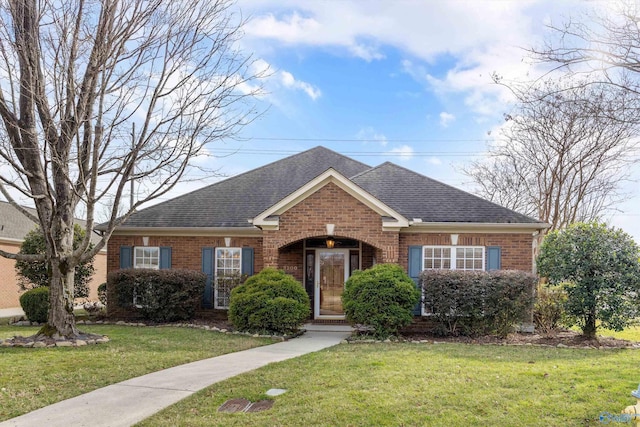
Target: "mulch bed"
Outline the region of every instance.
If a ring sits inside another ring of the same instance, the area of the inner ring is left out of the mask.
[[[493,336],[469,337],[442,337],[421,333],[413,333],[404,335],[403,338],[412,341],[426,341],[439,343],[446,342],[473,344],[517,345],[533,345],[555,347],[590,348],[640,348],[640,343],[609,337],[598,337],[598,339],[592,340],[587,339],[576,331],[560,331],[552,335],[546,335],[526,333],[514,333],[503,339]]]

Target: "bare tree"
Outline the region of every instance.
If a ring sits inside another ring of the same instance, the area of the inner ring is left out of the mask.
[[[600,9],[585,13],[580,16],[559,25],[555,24],[547,25],[551,31],[550,36],[543,46],[529,49],[532,58],[551,65],[557,70],[589,75],[592,81],[617,87],[623,90],[640,94],[640,87],[637,73],[640,71],[640,14],[638,3],[628,1],[595,3]],[[603,4],[607,9],[602,9]]]
[[[0,190],[10,203],[40,225],[45,234],[46,255],[21,255],[0,251],[3,257],[21,260],[47,260],[51,266],[49,325],[40,331],[70,337],[78,334],[73,315],[74,266],[92,257],[103,248],[114,228],[128,218],[137,207],[166,193],[183,177],[195,156],[207,154],[207,144],[233,135],[253,117],[252,97],[259,88],[254,82],[261,75],[252,71],[252,61],[237,50],[242,21],[229,0],[0,0]],[[102,240],[91,249],[89,239],[95,226],[94,214],[106,202],[110,207]],[[86,237],[77,249],[73,249],[74,220],[81,210],[86,221]],[[130,209],[119,211],[131,180],[136,180],[141,190]],[[16,202],[25,197],[33,200],[38,216],[31,215]],[[133,142],[131,132],[134,124],[136,130]]]
[[[566,80],[548,80],[528,86],[511,84],[510,88],[516,96],[517,102],[513,111],[505,117],[507,122],[499,131],[489,149],[488,157],[470,164],[462,171],[478,185],[480,195],[502,205],[550,223],[552,230],[562,228],[576,221],[588,221],[598,219],[609,209],[613,209],[623,196],[620,191],[621,183],[628,178],[630,165],[637,161],[639,144],[636,135],[637,99],[624,90],[612,90],[608,86],[586,81],[579,83],[574,79]]]

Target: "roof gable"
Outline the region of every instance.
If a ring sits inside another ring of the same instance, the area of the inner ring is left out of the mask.
[[[239,227],[252,227],[249,220],[295,191],[331,167],[344,176],[352,176],[368,170],[370,166],[322,147],[317,147],[307,151],[288,157],[164,202],[139,211],[131,216],[121,228],[143,228],[150,227],[173,228]]]
[[[278,229],[278,216],[330,183],[334,184],[351,196],[365,205],[378,214],[383,218],[383,229],[407,227],[409,223],[407,219],[390,207],[362,189],[352,181],[332,168],[330,168],[318,176],[256,216],[252,221],[253,225],[263,228]]]

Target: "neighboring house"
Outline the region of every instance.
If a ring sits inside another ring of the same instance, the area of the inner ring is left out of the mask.
[[[344,319],[340,298],[346,280],[354,269],[367,269],[377,263],[399,263],[415,279],[423,269],[445,268],[470,270],[511,269],[533,271],[535,236],[548,225],[389,162],[373,167],[321,147],[317,147],[137,212],[113,232],[108,248],[108,271],[124,268],[181,268],[203,271],[208,277],[200,314],[228,309],[230,291],[217,284],[216,276],[229,273],[253,274],[266,267],[276,267],[294,276],[310,295],[314,319]],[[130,312],[109,304],[109,314],[124,317]]]
[[[17,253],[27,233],[34,229],[37,225],[6,201],[0,201],[0,249],[12,253]],[[18,286],[18,279],[15,269],[15,261],[0,256],[0,309],[20,307],[19,298],[21,292]],[[90,299],[97,300],[97,286],[106,281],[106,268],[107,260],[106,251],[101,251],[94,259],[95,274],[90,283]],[[35,209],[25,208],[32,213],[36,214]]]

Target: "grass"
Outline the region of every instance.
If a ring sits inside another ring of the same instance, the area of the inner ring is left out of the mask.
[[[108,325],[81,326],[83,331],[109,336],[109,343],[77,348],[53,348],[33,349],[0,347],[0,421],[8,419],[47,405],[108,385],[148,373],[197,360],[246,349],[274,342],[269,339],[259,339],[237,335],[229,335],[194,329],[166,327],[160,328],[144,328]],[[28,336],[38,331],[39,327],[0,326],[0,340],[17,335]]]
[[[598,329],[598,335],[605,336],[610,336],[615,338],[627,340],[632,341],[636,341],[640,342],[640,325],[636,325],[625,328],[623,331],[615,331],[604,329]]]
[[[458,344],[408,344],[360,344],[342,345],[320,352],[265,367],[214,385],[142,422],[140,426],[296,426],[300,425],[331,426],[339,425],[442,426],[470,425],[475,426],[598,426],[600,412],[618,414],[625,406],[636,403],[629,393],[637,387],[640,350],[599,350],[565,349],[524,346],[485,346]],[[284,388],[289,392],[275,398],[274,408],[265,412],[232,414],[218,413],[217,408],[228,399],[242,397],[255,401],[265,398],[264,392],[270,388]]]

